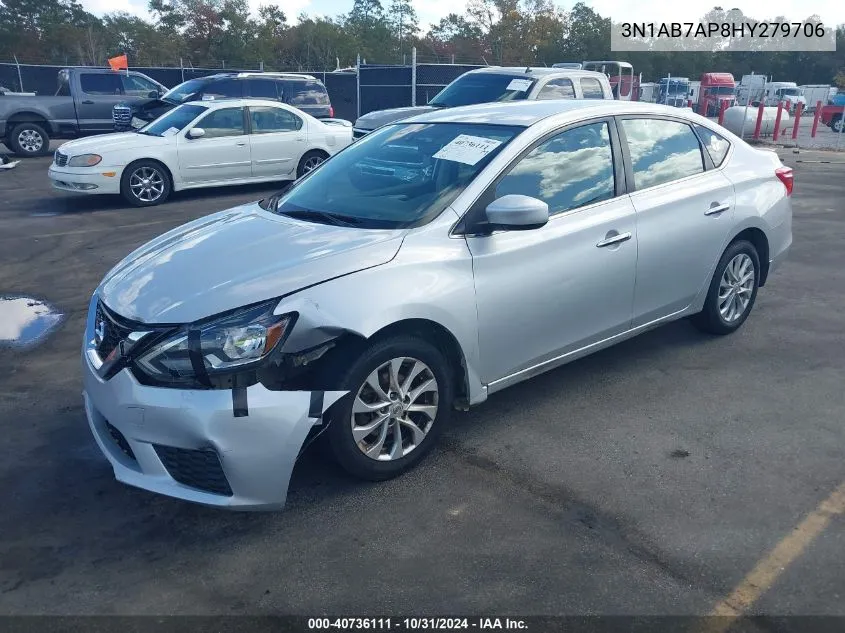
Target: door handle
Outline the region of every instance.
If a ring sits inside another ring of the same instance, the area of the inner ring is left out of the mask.
[[[236,145],[239,146],[245,146],[246,144],[246,142],[237,142]]]
[[[627,232],[625,233],[617,234],[610,236],[605,236],[607,237],[596,244],[597,247],[604,247],[620,243],[629,240],[632,236],[632,232]]]
[[[705,211],[705,215],[716,215],[728,210],[730,207],[730,205],[726,203],[722,204],[717,203],[713,203],[709,209]]]
[[[87,105],[93,105],[95,101],[91,100],[84,100],[80,103]]]
[[[299,142],[301,142],[305,141],[305,138],[303,137],[297,137],[295,140]]]

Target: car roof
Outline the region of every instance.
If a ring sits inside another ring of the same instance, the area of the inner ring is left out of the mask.
[[[223,97],[207,100],[189,101],[179,105],[199,105],[204,106],[210,109],[216,109],[220,107],[271,106],[289,110],[297,109],[278,100],[228,97]]]
[[[302,79],[312,81],[319,81],[312,75],[297,73],[263,72],[255,71],[246,71],[244,72],[233,72],[219,73],[193,78],[201,81],[210,80],[233,79],[262,78],[279,80],[292,79]]]
[[[639,102],[608,100],[561,99],[553,100],[506,102],[498,102],[440,109],[405,119],[402,123],[471,123],[513,125],[528,127],[546,118],[557,116],[563,124],[569,120],[576,121],[585,117],[630,114],[681,116],[695,122],[699,122],[699,116],[685,110],[670,106]]]
[[[494,66],[473,69],[466,74],[496,74],[521,75],[527,78],[535,78],[555,76],[577,77],[582,76],[589,77],[606,76],[599,72],[586,70],[566,68],[534,67],[518,66],[520,67]]]

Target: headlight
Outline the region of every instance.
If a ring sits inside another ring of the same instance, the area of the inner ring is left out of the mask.
[[[71,158],[68,163],[68,166],[75,167],[85,167],[97,165],[101,162],[102,158],[100,155],[94,154],[83,154]]]
[[[133,116],[130,122],[130,126],[134,129],[139,129],[147,125],[147,121],[141,119]]]
[[[291,329],[295,314],[274,315],[273,310],[278,300],[268,302],[183,327],[142,354],[136,361],[139,368],[154,379],[169,382],[201,382],[203,372],[209,376],[245,369],[264,360]]]

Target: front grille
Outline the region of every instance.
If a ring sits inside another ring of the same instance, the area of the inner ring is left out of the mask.
[[[117,105],[113,107],[113,119],[114,123],[119,124],[126,125],[130,124],[132,115],[130,107],[122,105]]]
[[[133,460],[137,460],[132,449],[125,437],[118,429],[106,421],[105,423],[110,436],[115,443],[125,455]]]
[[[59,151],[56,151],[54,156],[55,164],[59,167],[63,167],[67,165],[69,158],[68,156],[64,154]]]
[[[158,456],[172,478],[178,482],[190,487],[220,495],[229,496],[233,494],[222,468],[219,458],[216,452],[210,449],[198,450],[185,449],[160,445],[153,445]]]
[[[118,345],[123,340],[133,331],[133,328],[127,324],[122,323],[121,318],[107,311],[102,304],[98,302],[96,310],[95,321],[95,335],[97,328],[102,328],[101,338],[96,348],[98,354],[102,360],[105,360]]]

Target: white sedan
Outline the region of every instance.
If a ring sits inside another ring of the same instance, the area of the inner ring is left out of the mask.
[[[96,136],[67,142],[56,152],[48,173],[54,187],[69,191],[93,194],[120,194],[134,206],[151,206],[164,202],[173,190],[274,181],[293,180],[312,170],[329,157],[352,142],[352,125],[346,121],[332,120],[322,122],[299,110],[275,101],[231,99],[227,100],[195,102],[181,105],[137,131]]]

